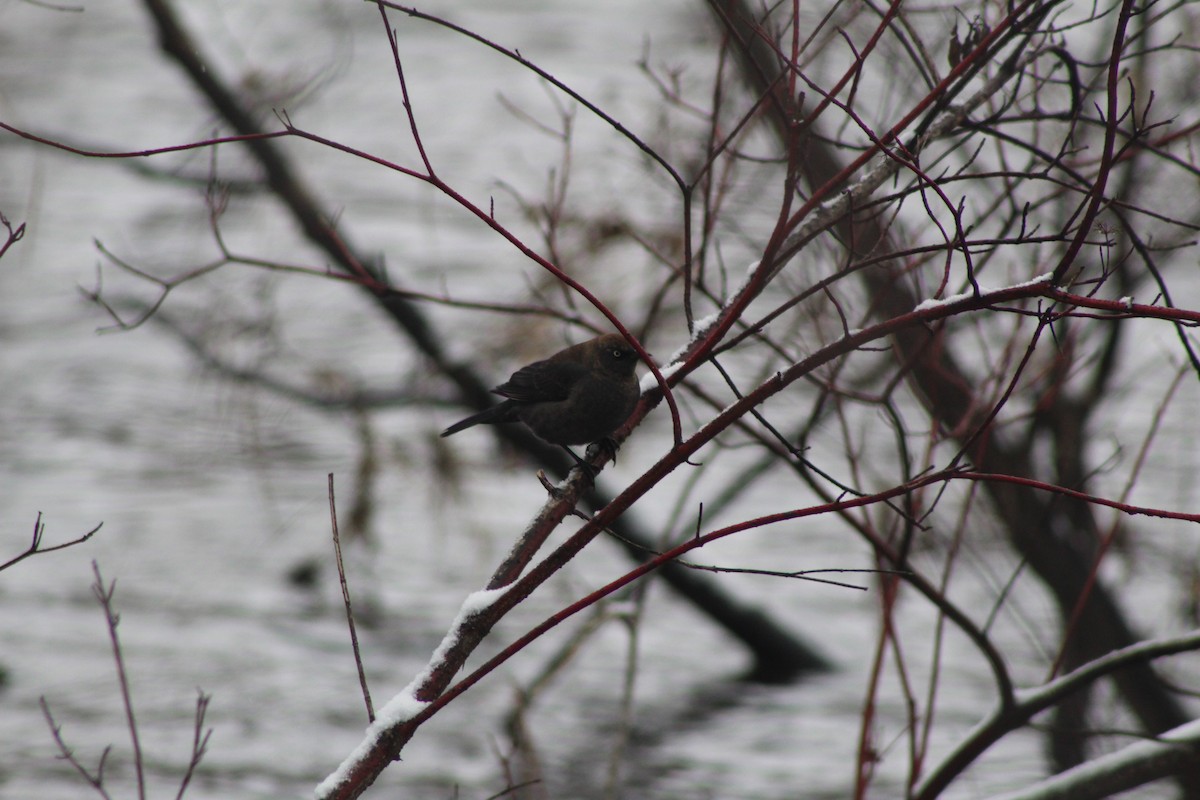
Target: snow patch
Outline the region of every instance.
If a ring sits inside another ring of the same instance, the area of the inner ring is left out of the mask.
[[[988,288],[980,287],[978,294],[973,290],[942,298],[932,298],[924,300],[915,306],[914,312],[922,312],[978,296],[984,296],[991,293],[1016,289],[1027,288],[1050,281],[1053,273],[1044,273],[1030,280],[998,288]]]
[[[325,778],[315,789],[315,798],[327,797],[346,781],[353,767],[365,759],[385,732],[421,713],[430,703],[416,698],[416,693],[431,674],[435,666],[441,663],[445,655],[458,641],[461,628],[467,620],[485,610],[505,593],[507,587],[497,589],[475,591],[465,598],[453,622],[425,668],[401,691],[391,698],[377,713],[376,718],[367,728],[363,739],[334,772]]]

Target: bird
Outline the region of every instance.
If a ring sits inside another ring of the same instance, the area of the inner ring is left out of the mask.
[[[602,441],[616,453],[610,435],[628,419],[641,395],[635,370],[638,360],[637,352],[620,334],[606,334],[566,348],[545,359],[520,368],[505,382],[490,391],[506,399],[498,404],[449,426],[440,435],[446,437],[475,425],[522,422],[543,441],[566,448],[579,462],[568,446]]]

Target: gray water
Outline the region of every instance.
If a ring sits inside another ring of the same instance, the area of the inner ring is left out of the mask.
[[[152,796],[172,796],[189,753],[197,688],[211,695],[211,743],[188,797],[249,798],[306,795],[359,741],[366,722],[331,562],[326,474],[335,473],[342,512],[349,507],[361,443],[350,415],[323,413],[206,370],[160,325],[100,333],[111,321],[79,291],[95,289],[100,264],[108,296],[153,302],[154,288],[113,268],[92,242],[163,276],[215,258],[201,186],[145,178],[133,166],[204,177],[209,156],[201,152],[133,164],[65,156],[0,136],[0,210],[29,231],[0,264],[0,561],[23,548],[39,510],[51,545],[104,525],[86,545],[28,560],[0,576],[0,798],[77,798],[90,792],[58,755],[38,702],[44,696],[69,744],[88,767],[112,744],[107,777],[114,796],[134,796],[130,749],[104,620],[90,589],[93,559],[116,588],[115,601]],[[721,583],[820,644],[840,669],[795,687],[749,689],[731,682],[746,665],[742,654],[703,619],[655,587],[638,633],[637,732],[625,758],[629,797],[843,797],[851,785],[864,686],[877,631],[875,595],[752,576],[724,576]],[[489,469],[490,441],[481,435],[457,445],[467,476],[457,489],[433,470],[435,434],[459,409],[420,404],[371,414],[372,439],[381,461],[370,547],[348,544],[352,589],[375,623],[359,629],[377,706],[422,668],[465,595],[480,587],[545,494],[525,463]],[[95,150],[137,150],[205,138],[214,124],[174,66],[158,56],[147,20],[135,2],[82,0],[79,14],[0,0],[0,119]],[[304,127],[402,163],[416,163],[377,10],[363,3],[187,3],[187,16],[224,73],[272,90],[259,107],[283,106]],[[437,395],[387,321],[355,290],[325,281],[231,267],[172,294],[164,313],[213,337],[227,359],[309,386],[344,382]],[[561,152],[549,138],[515,119],[506,102],[552,119],[555,107],[538,81],[474,46],[396,15],[402,50],[439,173],[485,207],[489,197],[520,227],[506,184],[538,197]],[[341,213],[349,236],[386,259],[405,283],[429,292],[519,302],[536,270],[479,225],[411,179],[294,141],[308,181]],[[660,59],[706,74],[705,20],[690,3],[497,4],[443,3],[451,13],[551,69],[621,119],[646,120],[657,96],[635,65],[648,38]],[[409,797],[485,797],[503,788],[500,723],[515,695],[578,626],[571,624],[538,642],[425,726],[379,783]],[[624,624],[607,623],[534,707],[530,725],[555,798],[597,796],[620,721],[621,679],[630,645]],[[831,521],[729,539],[703,559],[799,569],[869,564]],[[645,173],[641,160],[583,119],[572,157],[585,166],[571,190],[636,212],[655,197],[629,187]],[[600,542],[495,630],[485,655],[628,566],[616,548]],[[292,263],[322,264],[268,200],[236,197],[221,226],[231,248]],[[990,708],[990,682],[964,644],[951,635],[939,699],[939,752]],[[957,791],[960,797],[1023,784],[1044,770],[1037,737],[1010,736]],[[511,321],[431,307],[437,323],[478,327],[454,349],[502,371],[520,359],[485,344]],[[884,688],[879,716],[880,785],[891,788],[906,772],[901,695]],[[617,487],[639,474],[669,440],[665,428],[646,427],[602,481]],[[239,322],[269,315],[281,322],[269,338],[238,334]],[[759,490],[741,508],[776,510],[797,502]],[[288,573],[313,562],[323,570],[315,590],[295,586]],[[919,631],[933,622],[927,607],[906,606],[904,623]],[[1024,606],[1026,625],[1051,617],[1036,593]],[[653,525],[669,522],[671,501],[642,509]],[[1014,624],[1013,655],[1036,650]],[[220,149],[222,170],[237,174],[239,154]],[[1196,496],[1178,483],[1165,489],[1174,502]],[[996,552],[993,571],[1005,575],[1010,556]],[[1195,456],[1180,446],[1179,465],[1195,470]],[[928,654],[911,653],[918,671]]]

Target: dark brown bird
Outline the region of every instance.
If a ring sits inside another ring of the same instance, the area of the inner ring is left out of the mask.
[[[607,334],[567,348],[546,359],[521,368],[492,391],[506,399],[494,406],[450,426],[440,435],[445,437],[477,424],[522,422],[544,441],[561,446],[586,444],[604,439],[624,423],[636,405],[640,394],[635,368],[638,360],[637,352],[619,334]]]

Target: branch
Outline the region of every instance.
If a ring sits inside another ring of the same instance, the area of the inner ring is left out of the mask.
[[[92,561],[95,579],[92,589],[104,612],[112,648],[123,705],[132,745],[138,800],[146,800],[146,784],[141,745],[124,658],[117,630],[119,619],[112,602],[115,590],[115,582],[104,584],[97,562]],[[59,757],[69,763],[76,772],[106,800],[113,800],[104,785],[104,772],[112,747],[107,745],[102,752],[94,772],[84,767],[62,736],[61,728],[54,720],[45,696],[38,699],[59,751]],[[206,751],[213,730],[204,731],[204,722],[211,697],[199,691],[196,706],[193,730],[193,741],[189,761],[180,782],[176,800],[182,799]]]
[[[195,715],[192,750],[188,765],[181,780],[179,789],[176,796],[176,800],[182,800],[188,786],[200,762],[207,751],[207,746],[212,734],[212,729],[205,731],[203,726],[211,696],[198,691]]]
[[[0,565],[0,572],[35,554],[45,554],[77,545],[86,542],[103,526],[102,522],[89,531],[73,540],[49,547],[42,547],[42,539],[44,531],[44,526],[42,522],[42,513],[38,512],[33,530],[31,544],[25,551]]]
[[[334,490],[334,476],[332,472],[328,476],[328,493],[332,533],[336,562],[351,641],[352,648],[369,723],[375,722],[375,714],[362,660],[345,572],[336,510]]]
[[[1130,665],[1146,663],[1162,657],[1200,649],[1200,631],[1186,635],[1143,642],[1109,653],[1090,662],[1070,673],[1041,687],[1018,692],[1014,705],[998,710],[975,726],[975,730],[962,741],[922,783],[914,796],[914,800],[933,800],[964,770],[993,744],[1013,730],[1027,723],[1037,714],[1053,706],[1068,696],[1085,688],[1098,679]],[[1193,723],[1182,730],[1190,740],[1200,734]],[[1194,767],[1194,759],[1187,759],[1171,775]]]
[[[6,234],[4,241],[0,246],[0,258],[2,258],[12,245],[21,240],[25,234],[26,228],[25,223],[20,223],[14,228],[9,219],[0,211],[0,224],[4,227]]]
[[[1097,800],[1102,800],[1153,781],[1179,774],[1200,758],[1200,719],[1142,741],[1137,742],[1112,753],[1108,753],[1020,790],[989,798],[989,800]]]
[[[113,800],[104,785],[104,770],[111,747],[105,747],[98,761],[97,767],[94,773],[88,770],[79,760],[63,738],[61,728],[54,719],[46,699],[42,695],[39,702],[53,738],[59,749],[59,758],[66,761],[99,795],[107,800]]]
[[[122,700],[131,741],[139,800],[145,800],[146,788],[140,739],[133,707],[129,683],[117,630],[119,618],[112,604],[112,598],[115,591],[115,580],[106,587],[102,579],[97,562],[93,560],[92,564],[95,580],[92,589],[104,612],[112,648]]]
[[[447,692],[451,680],[478,645],[502,617],[583,549],[591,540],[667,476],[717,436],[761,404],[822,365],[877,340],[938,319],[992,307],[1024,297],[1037,297],[1051,289],[1044,279],[926,304],[914,311],[847,336],[778,373],[722,411],[688,439],[677,446],[582,526],[567,542],[508,585],[494,580],[485,591],[471,596],[425,671],[388,705],[393,714],[383,712],[362,743],[317,790],[322,798],[351,798],[359,796],[394,759],[422,723],[471,684],[462,681]],[[667,552],[661,558],[666,560],[708,542],[750,528],[829,511],[859,507],[906,494],[922,486],[968,474],[955,470],[930,475],[878,494],[822,506],[758,518],[703,537]],[[549,500],[524,535],[543,540],[575,506],[582,477],[577,473]],[[491,669],[529,642],[524,636],[484,668]],[[680,377],[671,364],[664,371],[672,381]],[[1038,488],[1060,490],[1047,484],[1038,484]],[[539,636],[543,631],[536,629],[526,636]],[[629,581],[643,573],[635,571]]]

